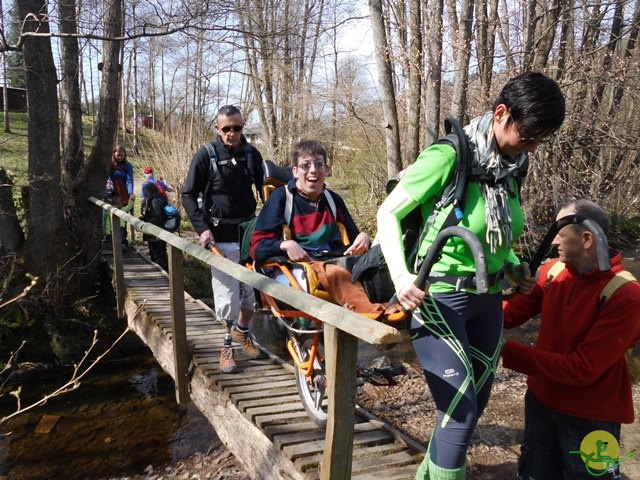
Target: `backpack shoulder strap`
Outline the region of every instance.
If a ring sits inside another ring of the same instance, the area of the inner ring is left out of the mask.
[[[286,201],[285,199],[285,206],[284,217],[287,225],[290,225],[292,217],[293,205],[293,193],[289,190],[287,185],[284,185]]]
[[[334,200],[328,188],[325,188],[323,193],[328,204],[331,212],[333,216],[337,223],[337,208]]]
[[[518,198],[521,199],[521,193],[524,182],[526,177],[528,173],[529,163],[529,156],[528,153],[520,166],[514,173],[516,183],[518,191]]]
[[[617,290],[628,282],[637,281],[634,275],[625,270],[616,273],[603,288],[599,295],[598,308],[599,310],[604,304]],[[565,269],[566,265],[562,262],[558,261],[548,270],[545,285],[546,286],[550,283]]]
[[[624,271],[617,272],[613,278],[607,283],[601,292],[599,297],[600,305],[604,304],[620,287],[627,283],[632,281],[636,281],[636,278],[629,271],[623,270]]]
[[[209,174],[210,180],[214,178],[218,171],[218,167],[219,157],[217,151],[215,147],[211,142],[207,142],[204,146],[209,154],[211,163],[210,170],[210,176]]]
[[[290,225],[292,217],[293,205],[293,193],[289,190],[287,185],[284,186],[286,196],[285,205],[284,217],[287,225]],[[332,196],[326,187],[323,192],[325,198],[329,206],[331,212],[334,218],[337,222],[337,208],[334,200]]]
[[[634,275],[627,271],[624,270],[617,273],[604,287],[600,294],[598,308],[600,309],[611,296],[622,286],[629,282],[637,281]],[[628,368],[630,379],[633,384],[640,382],[640,340],[636,344],[627,350],[624,357]]]
[[[545,283],[545,287],[552,281],[564,270],[566,266],[565,263],[559,261],[550,267],[550,268],[547,273],[547,277]]]
[[[468,183],[470,179],[472,168],[472,156],[468,138],[460,122],[456,119],[449,117],[444,122],[446,135],[445,140],[453,146],[456,152],[456,167],[452,195],[455,215],[458,220],[462,219]]]
[[[251,145],[247,142],[245,145],[245,161],[247,170],[253,184],[257,183],[256,182],[254,177],[253,158],[252,150]]]

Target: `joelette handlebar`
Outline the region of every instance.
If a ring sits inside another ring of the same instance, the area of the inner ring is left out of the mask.
[[[475,266],[476,286],[476,291],[481,294],[487,292],[489,288],[489,278],[486,258],[482,244],[476,235],[470,231],[462,227],[456,226],[451,226],[445,228],[438,233],[428,251],[419,270],[418,274],[414,283],[419,289],[424,289],[430,273],[433,266],[437,261],[446,242],[453,237],[459,237],[466,243],[472,254]],[[398,303],[397,295],[394,295],[389,302],[389,306]]]

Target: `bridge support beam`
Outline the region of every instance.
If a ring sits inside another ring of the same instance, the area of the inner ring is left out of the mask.
[[[320,471],[320,480],[347,480],[351,479],[354,428],[356,384],[357,342],[356,337],[326,323],[324,323],[324,340],[326,369],[328,380],[328,402],[329,414],[327,422],[324,453]]]
[[[168,245],[169,249],[169,271],[172,330],[173,335],[172,337],[176,393],[177,403],[182,405],[190,402],[189,387],[189,373],[190,355],[187,340],[184,291],[183,252],[172,245]]]

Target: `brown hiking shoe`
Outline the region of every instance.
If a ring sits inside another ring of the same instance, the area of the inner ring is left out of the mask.
[[[237,370],[237,364],[234,358],[233,348],[229,347],[225,347],[223,346],[221,350],[220,361],[219,368],[221,372],[226,373],[235,373]]]
[[[231,328],[231,336],[234,341],[241,345],[246,356],[247,357],[253,359],[257,358],[261,355],[261,351],[259,349],[256,345],[250,333],[248,332],[242,332],[237,329],[235,325]]]

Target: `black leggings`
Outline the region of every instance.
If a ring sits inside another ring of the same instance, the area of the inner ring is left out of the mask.
[[[153,241],[149,241],[148,244],[150,257],[152,261],[156,263],[166,271],[168,271],[168,260],[167,253],[166,242],[161,240],[157,240]]]
[[[439,467],[452,469],[462,467],[465,463],[466,454],[474,428],[488,402],[502,342],[502,296],[498,294],[477,295],[464,292],[451,292],[427,297],[418,311],[413,314],[410,332],[413,346],[436,404],[438,419],[429,445],[430,459]]]

